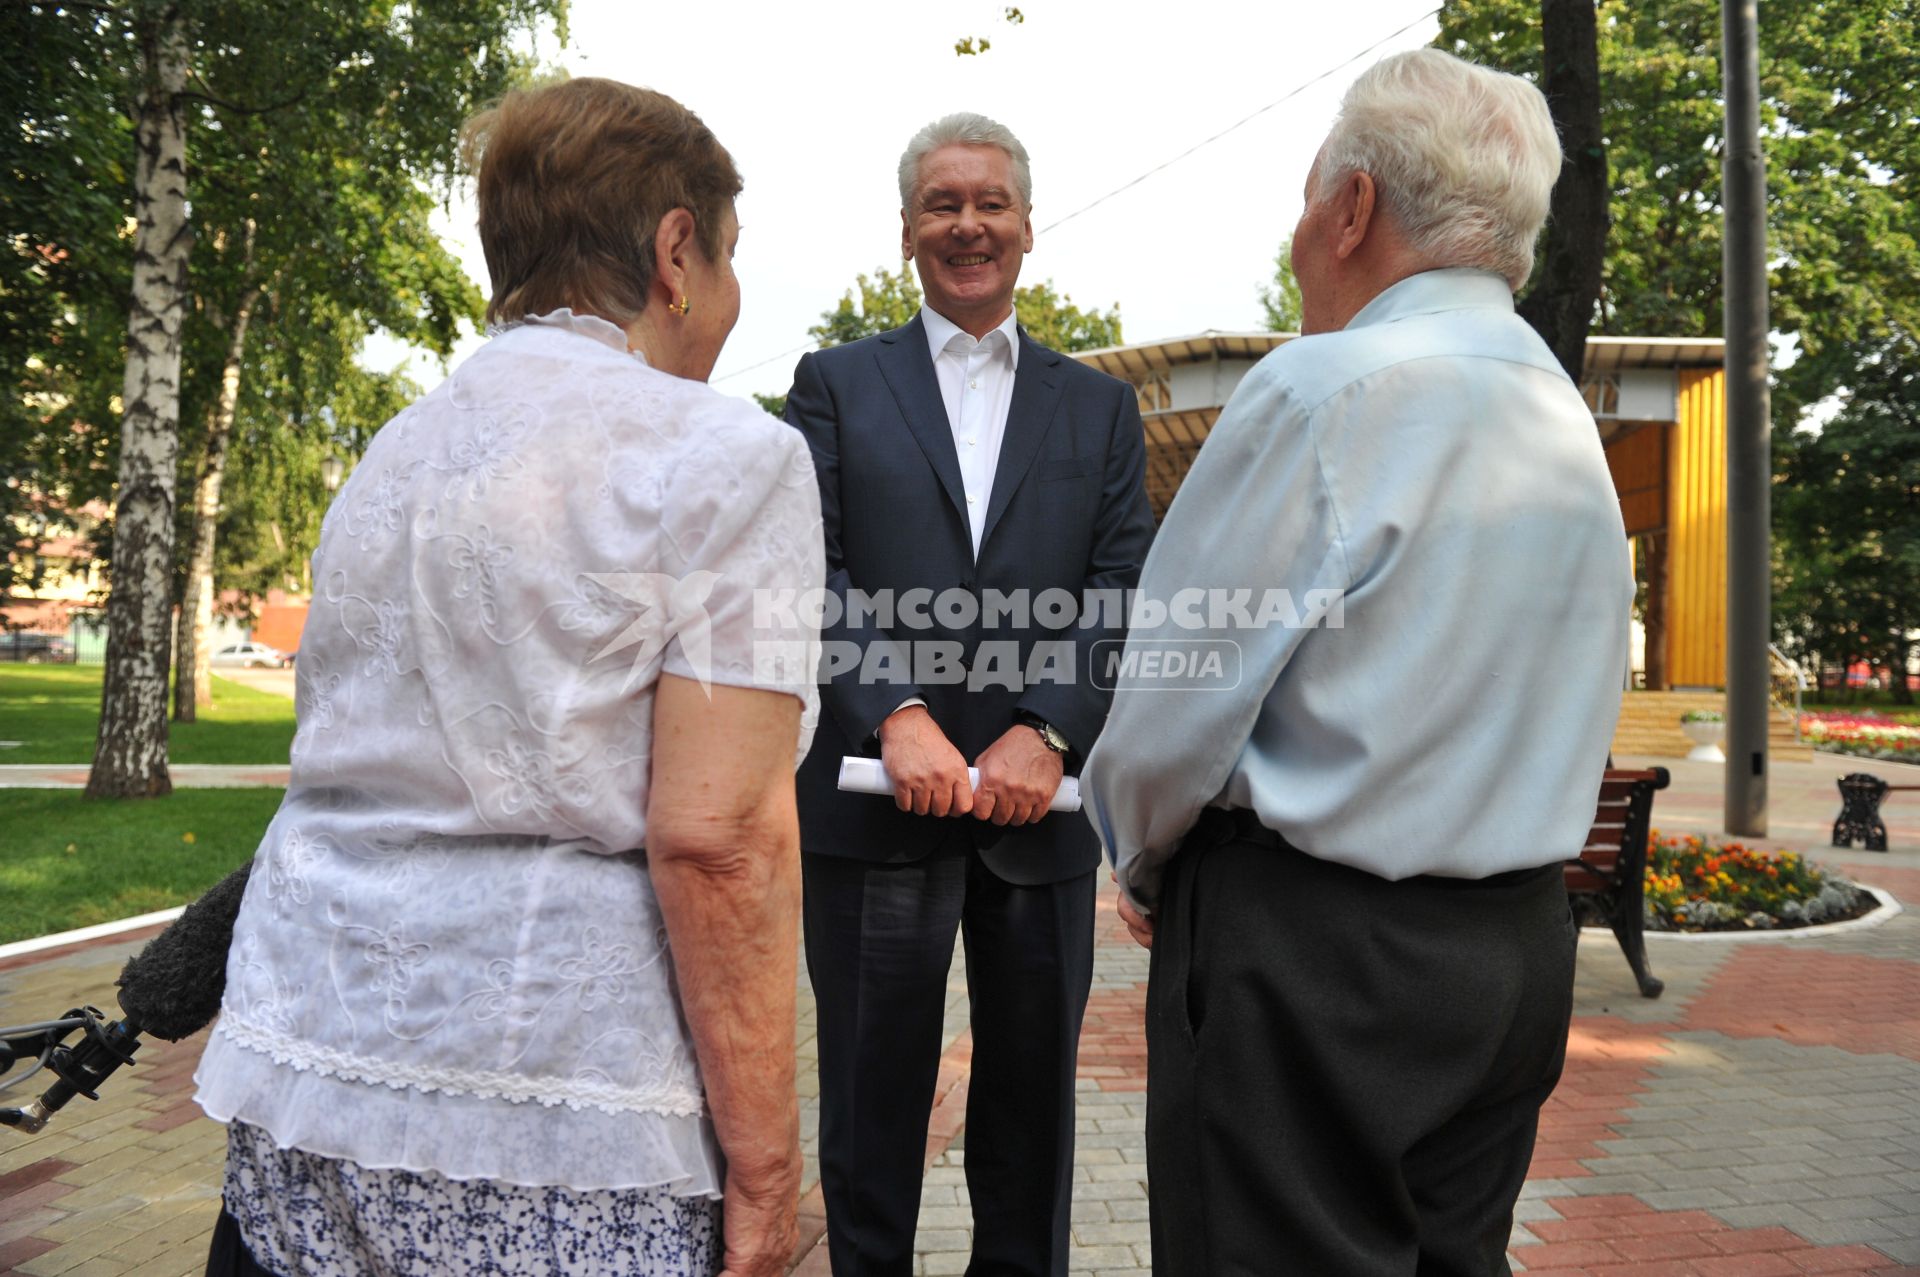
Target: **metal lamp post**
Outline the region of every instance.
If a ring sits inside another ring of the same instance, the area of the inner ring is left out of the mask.
[[[1726,139],[1724,165],[1724,234],[1728,507],[1727,712],[1724,825],[1733,834],[1761,837],[1767,833],[1770,597],[1770,505],[1771,483],[1768,281],[1765,214],[1766,178],[1759,123],[1758,0],[1722,0]]]

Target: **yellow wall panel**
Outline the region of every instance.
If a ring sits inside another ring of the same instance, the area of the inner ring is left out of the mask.
[[[1721,369],[1684,369],[1679,372],[1679,422],[1668,434],[1668,524],[1670,532],[1670,679],[1674,686],[1722,687],[1725,681],[1725,621],[1727,535],[1724,377]]]

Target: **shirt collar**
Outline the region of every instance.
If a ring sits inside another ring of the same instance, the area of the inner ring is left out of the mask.
[[[569,308],[561,308],[544,314],[534,315],[530,314],[521,319],[498,324],[489,328],[488,335],[493,336],[521,326],[556,328],[583,336],[638,359],[642,363],[646,362],[644,354],[637,350],[630,350],[625,330],[608,320],[591,314],[576,313]]]
[[[1514,308],[1512,292],[1504,277],[1488,271],[1464,268],[1449,268],[1422,272],[1403,279],[1379,293],[1348,322],[1348,329],[1444,311],[1467,309],[1496,309],[1512,314]]]
[[[928,342],[930,355],[936,362],[947,349],[949,342],[957,335],[966,336],[970,343],[973,339],[955,324],[923,303],[920,313]],[[1010,365],[1017,371],[1019,348],[1017,317],[1012,313],[981,340],[981,344],[994,344],[998,334],[1007,352]]]

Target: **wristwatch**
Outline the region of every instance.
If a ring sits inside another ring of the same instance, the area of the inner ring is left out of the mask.
[[[1070,752],[1071,746],[1066,737],[1050,723],[1037,715],[1029,712],[1021,712],[1016,715],[1018,722],[1032,728],[1038,732],[1047,748],[1059,754],[1065,755]]]

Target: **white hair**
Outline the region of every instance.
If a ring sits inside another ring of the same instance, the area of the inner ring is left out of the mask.
[[[1348,90],[1320,154],[1316,199],[1328,198],[1355,172],[1372,176],[1380,199],[1416,250],[1443,266],[1481,268],[1503,275],[1517,292],[1532,271],[1535,241],[1547,215],[1551,190],[1561,170],[1562,154],[1545,98],[1529,81],[1468,62],[1437,49],[1423,48],[1386,57],[1363,73]]]
[[[969,112],[955,112],[930,123],[914,135],[899,160],[898,179],[902,209],[910,209],[922,161],[935,150],[950,145],[984,145],[1001,149],[1010,159],[1016,191],[1023,209],[1031,209],[1031,181],[1028,152],[1009,128],[985,116]]]

